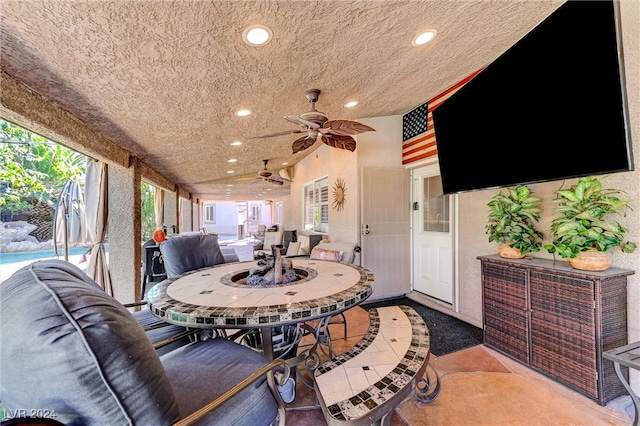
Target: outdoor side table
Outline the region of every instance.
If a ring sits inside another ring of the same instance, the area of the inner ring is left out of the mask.
[[[628,380],[625,377],[621,370],[621,365],[627,367],[637,370],[640,370],[640,342],[635,342],[621,347],[606,351],[603,354],[603,358],[613,361],[616,374],[631,397],[634,406],[635,416],[633,422],[633,426],[637,426],[638,422],[640,403],[638,397],[632,390]]]

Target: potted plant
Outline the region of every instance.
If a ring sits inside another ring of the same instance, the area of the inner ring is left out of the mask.
[[[518,185],[514,187],[508,187],[506,195],[501,191],[493,197],[487,205],[491,209],[488,218],[488,223],[486,227],[486,232],[489,236],[489,242],[500,242],[498,249],[499,256],[511,258],[521,258],[529,252],[538,252],[542,247],[543,234],[535,228],[535,224],[539,219],[541,199],[531,195],[531,189],[526,185]]]
[[[609,218],[617,214],[624,216],[624,210],[629,208],[628,201],[617,197],[622,191],[611,189],[603,189],[600,180],[594,177],[578,178],[578,182],[569,189],[555,191],[558,197],[553,201],[556,205],[554,213],[560,215],[552,221],[551,227],[553,243],[543,245],[549,253],[557,253],[573,267],[577,269],[600,271],[605,270],[611,265],[611,259],[605,252],[618,246],[623,252],[630,253],[636,249],[636,243],[624,241],[625,228],[616,221]]]

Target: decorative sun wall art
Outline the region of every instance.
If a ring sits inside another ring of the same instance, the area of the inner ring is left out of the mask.
[[[339,211],[343,210],[346,199],[345,195],[346,191],[346,185],[344,180],[340,178],[337,178],[333,185],[333,199],[332,206],[335,210]]]

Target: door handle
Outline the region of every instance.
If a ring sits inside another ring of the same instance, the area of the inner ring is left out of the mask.
[[[369,226],[368,224],[362,224],[361,227],[361,234],[364,235],[368,235],[370,233]]]

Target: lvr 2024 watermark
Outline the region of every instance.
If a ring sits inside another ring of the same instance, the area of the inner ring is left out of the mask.
[[[16,418],[46,418],[55,419],[57,416],[55,409],[10,409],[2,408],[0,411],[0,421]]]

